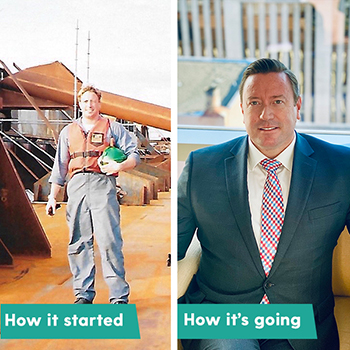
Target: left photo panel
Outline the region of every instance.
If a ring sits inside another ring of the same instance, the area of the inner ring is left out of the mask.
[[[12,0],[0,3],[0,14],[2,18],[2,52],[0,56],[0,308],[1,312],[0,349],[116,349],[171,349],[170,297],[171,293],[171,89],[171,2],[160,0],[149,2],[142,0],[112,2],[82,1],[57,2]]]

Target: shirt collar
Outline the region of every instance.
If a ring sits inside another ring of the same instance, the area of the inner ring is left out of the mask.
[[[296,140],[296,137],[294,132],[294,137],[292,141],[288,147],[275,158],[276,159],[281,162],[284,167],[290,171],[292,171],[293,160],[294,152],[294,148]],[[266,158],[266,156],[258,150],[251,140],[249,136],[248,138],[249,142],[248,157],[248,167],[250,171],[254,170],[254,169],[260,162],[261,161]]]

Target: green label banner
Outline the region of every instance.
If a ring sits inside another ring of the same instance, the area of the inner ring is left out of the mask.
[[[270,304],[266,305],[238,304],[180,304],[178,307],[178,338],[181,339],[317,339],[313,310],[312,305],[308,304]]]
[[[140,335],[136,309],[134,304],[125,305],[121,304],[86,304],[1,304],[1,338],[4,339],[140,339]]]

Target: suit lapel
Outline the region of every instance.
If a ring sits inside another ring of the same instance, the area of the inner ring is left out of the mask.
[[[259,273],[264,277],[264,272],[262,266],[258,248],[256,242],[251,223],[250,209],[248,200],[247,177],[247,165],[248,143],[247,137],[243,137],[237,142],[231,150],[232,156],[225,159],[225,169],[226,187],[228,192],[230,204],[241,234],[251,257]]]
[[[270,276],[273,274],[282,260],[289,246],[304,212],[310,193],[316,170],[317,161],[309,157],[314,151],[306,140],[297,133],[297,138],[295,148],[291,182],[288,203],[286,210],[284,223],[274,262],[270,272]]]
[[[309,157],[314,151],[306,140],[298,134],[295,147],[292,175],[288,201],[283,228],[275,259],[270,272],[270,276],[273,274],[282,260],[291,242],[305,209],[310,193],[316,169],[317,161]],[[240,232],[252,259],[261,276],[265,277],[251,223],[250,209],[248,200],[247,179],[247,162],[248,146],[247,137],[239,140],[231,150],[232,156],[225,159],[225,171],[226,185],[233,214],[238,225]]]

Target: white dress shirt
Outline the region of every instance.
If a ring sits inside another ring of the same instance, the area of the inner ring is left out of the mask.
[[[249,147],[248,154],[247,173],[248,197],[250,208],[252,226],[258,247],[260,247],[261,225],[261,211],[263,191],[264,186],[267,175],[267,173],[263,166],[259,164],[261,160],[268,158],[256,148],[249,138]],[[292,171],[294,152],[294,147],[296,139],[294,134],[294,138],[290,145],[281,153],[275,158],[283,164],[277,171],[277,175],[279,179],[282,189],[284,212],[286,211],[290,186]]]

